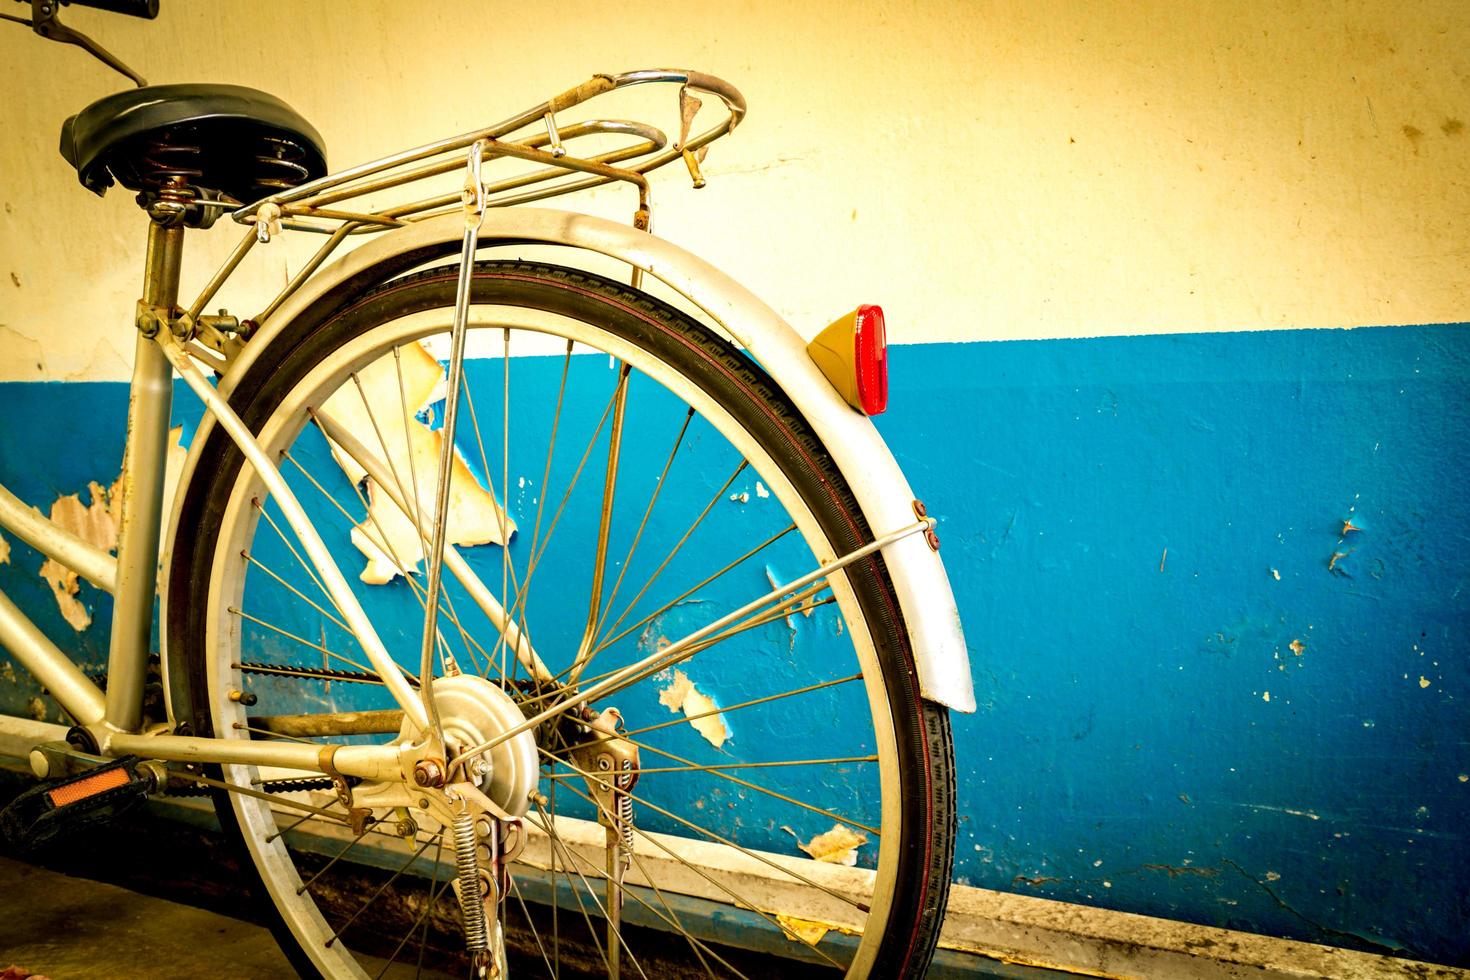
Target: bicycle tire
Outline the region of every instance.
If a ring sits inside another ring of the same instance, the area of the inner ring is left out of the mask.
[[[796,493],[833,553],[845,554],[873,538],[835,463],[777,383],[729,342],[674,308],[644,293],[585,272],[542,264],[498,261],[476,264],[471,296],[475,307],[509,308],[584,324],[589,332],[642,354],[708,398],[766,453],[764,473],[773,466]],[[880,556],[851,565],[844,577],[882,675],[862,681],[881,690],[892,732],[891,778],[896,780],[899,844],[886,873],[892,885],[881,935],[864,934],[852,973],[880,977],[921,975],[934,952],[948,889],[955,834],[953,749],[947,710],[920,698],[905,623]],[[188,683],[195,731],[229,737],[218,687],[219,656],[205,653],[215,647],[221,613],[197,597],[214,595],[233,529],[241,523],[239,496],[250,475],[241,454],[217,429],[207,439],[181,505],[180,534],[171,558],[167,627],[170,646],[190,652]],[[288,396],[352,342],[365,343],[417,313],[442,313],[453,305],[457,270],[443,267],[407,275],[378,286],[299,333],[283,332],[231,392],[232,405],[253,432],[283,425],[277,415]],[[219,792],[215,801],[221,825],[241,846],[255,891],[270,894],[273,859],[265,859],[260,834],[241,823],[242,807],[259,806],[237,794]],[[265,913],[278,940],[303,976],[337,975],[315,960],[278,902]]]

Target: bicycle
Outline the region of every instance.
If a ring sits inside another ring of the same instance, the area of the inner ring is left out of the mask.
[[[657,973],[654,932],[673,933],[709,975],[740,975],[738,947],[784,944],[793,956],[855,976],[919,975],[933,955],[946,898],[954,843],[954,767],[947,710],[974,710],[967,657],[934,526],[867,417],[886,406],[886,343],[881,309],[863,305],[808,344],[762,302],[709,264],[653,236],[648,172],[680,160],[699,187],[705,150],[745,116],[740,92],[715,76],[665,69],[599,76],[493,125],[331,173],[317,131],[279,99],[234,85],[149,85],[95,42],[60,25],[55,0],[30,0],[32,30],[85,48],[139,85],[96,102],[65,122],[62,151],[91,191],[132,190],[149,219],[115,557],[47,521],[0,486],[0,526],[116,598],[104,691],[0,593],[0,641],[75,721],[71,728],[0,717],[0,732],[32,740],[31,767],[45,781],[6,811],[11,835],[33,842],[151,795],[208,791],[223,831],[240,845],[278,941],[302,976],[344,977],[471,968],[477,976],[593,969],[615,977]],[[288,234],[323,236],[314,257],[252,318],[204,311],[247,256]],[[566,118],[569,111],[622,89],[653,84],[677,86],[679,139],[643,121]],[[177,296],[184,234],[220,226],[225,215],[246,229],[226,261],[187,306]],[[164,531],[163,477],[175,373],[205,406]],[[524,205],[613,183],[637,192],[631,224]],[[162,706],[146,699],[155,597],[160,605]],[[152,18],[157,0],[73,0],[81,5]],[[692,128],[707,99],[723,114],[706,130]],[[502,254],[528,248],[555,251],[558,263]],[[518,162],[531,168],[491,181],[486,170]],[[720,915],[758,938],[722,933]]]

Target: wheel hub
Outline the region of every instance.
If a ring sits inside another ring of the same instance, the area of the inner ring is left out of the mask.
[[[433,684],[434,697],[440,718],[446,748],[453,754],[498,737],[526,718],[512,699],[499,687],[484,678],[468,674],[437,678]],[[531,792],[537,787],[539,776],[536,745],[532,731],[526,731],[505,740],[470,762],[468,776],[487,797],[511,816],[522,816],[529,809]],[[402,736],[407,738],[409,721],[405,720]]]

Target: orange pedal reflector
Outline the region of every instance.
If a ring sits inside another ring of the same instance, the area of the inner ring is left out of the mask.
[[[113,768],[48,791],[48,797],[53,805],[59,807],[68,805],[126,784],[131,780],[128,773],[124,768]]]

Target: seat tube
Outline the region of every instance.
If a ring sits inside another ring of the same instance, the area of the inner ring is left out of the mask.
[[[151,643],[166,460],[172,396],[172,373],[168,360],[156,343],[139,331],[129,398],[126,441],[120,485],[121,515],[118,538],[118,560],[105,701],[107,725],[118,731],[138,731],[142,724],[143,695]],[[176,219],[170,225],[150,220],[142,301],[150,307],[172,309],[177,302],[184,228]]]

